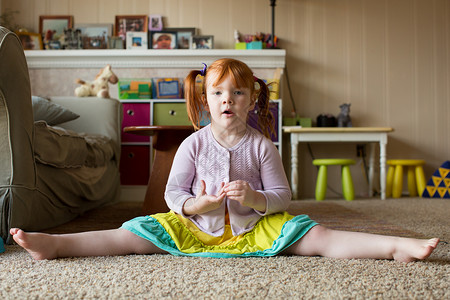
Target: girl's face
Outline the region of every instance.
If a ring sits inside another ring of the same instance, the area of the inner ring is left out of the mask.
[[[224,130],[235,129],[242,130],[246,128],[248,112],[255,107],[255,95],[251,95],[250,89],[236,87],[231,79],[228,77],[221,82],[213,86],[214,80],[210,83],[206,82],[206,105],[205,109],[210,113],[212,126],[216,127],[217,129],[221,128]]]

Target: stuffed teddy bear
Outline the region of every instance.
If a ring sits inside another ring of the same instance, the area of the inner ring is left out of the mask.
[[[75,89],[75,94],[77,97],[81,97],[96,96],[100,98],[110,98],[108,82],[114,84],[118,83],[118,77],[112,72],[110,64],[108,65],[100,71],[92,82],[86,82],[77,78],[76,83],[81,84],[82,85]]]

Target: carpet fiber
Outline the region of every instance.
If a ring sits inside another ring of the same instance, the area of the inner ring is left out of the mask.
[[[18,246],[6,246],[6,252],[0,255],[0,295],[1,299],[54,298],[99,298],[104,299],[195,298],[233,299],[238,298],[275,299],[284,298],[320,299],[365,298],[420,299],[450,299],[450,247],[446,242],[450,241],[450,201],[438,199],[403,198],[383,201],[375,199],[357,200],[350,202],[336,200],[320,202],[310,201],[294,201],[288,211],[293,214],[306,214],[323,225],[332,228],[402,236],[427,238],[437,236],[443,240],[430,258],[423,262],[405,263],[383,260],[358,259],[346,260],[311,257],[280,256],[268,258],[244,258],[219,259],[184,257],[176,257],[168,255],[133,255],[113,257],[70,258],[47,261],[34,261]],[[140,214],[141,203],[126,202],[92,211],[71,222],[46,231],[53,233],[63,233],[116,228],[124,221]]]

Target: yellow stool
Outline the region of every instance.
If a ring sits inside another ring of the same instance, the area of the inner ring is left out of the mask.
[[[314,165],[319,166],[318,174],[317,178],[315,195],[317,202],[325,199],[326,192],[327,188],[327,166],[332,165],[342,165],[341,170],[342,190],[344,198],[348,201],[354,200],[354,188],[349,166],[355,164],[355,161],[351,159],[316,159],[312,161]]]
[[[390,198],[391,194],[393,198],[400,198],[402,193],[403,183],[403,166],[408,167],[407,172],[407,176],[408,188],[409,196],[414,197],[418,195],[420,196],[425,188],[426,184],[425,175],[424,176],[423,166],[426,162],[424,160],[406,159],[400,159],[398,160],[387,160],[387,164],[389,165],[389,169],[387,174],[386,191],[386,196]]]

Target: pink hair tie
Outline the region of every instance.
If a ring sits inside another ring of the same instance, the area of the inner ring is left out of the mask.
[[[254,77],[253,75],[254,81],[258,81],[258,79],[255,75]]]

